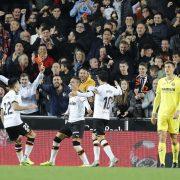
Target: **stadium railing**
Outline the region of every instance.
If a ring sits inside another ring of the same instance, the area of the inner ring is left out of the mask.
[[[156,129],[157,128],[150,123],[150,119],[146,118],[127,118],[119,119],[113,116],[105,128],[106,132],[107,130],[106,137],[108,141],[111,146],[114,153],[120,160],[117,166],[130,167],[156,167],[158,163],[157,149],[158,139]],[[47,161],[49,158],[53,140],[56,133],[65,123],[65,119],[61,117],[49,116],[22,116],[23,121],[28,123],[35,131],[37,135],[33,151],[31,155],[31,158],[35,163],[37,165],[42,162]],[[2,124],[0,124],[0,165],[12,165],[19,164],[14,150],[14,144],[9,141],[7,134],[3,128]],[[59,154],[57,158],[56,164],[62,166],[76,166],[81,164],[81,162],[76,154],[73,149],[71,139],[67,139],[62,142],[60,146]],[[93,160],[93,150],[92,139],[91,139],[93,127],[92,126],[92,118],[88,117],[85,122],[86,126],[85,127],[86,130],[83,138],[82,145],[86,152],[90,162],[94,161]],[[171,163],[171,151],[170,140],[168,137],[167,144],[168,142],[167,151],[167,156],[166,160],[169,167]],[[107,166],[109,161],[104,152],[101,150],[100,162],[102,166]],[[25,141],[25,137],[23,140]]]

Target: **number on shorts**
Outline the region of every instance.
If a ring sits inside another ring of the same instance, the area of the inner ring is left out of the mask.
[[[23,126],[23,127],[27,132],[31,132],[30,131],[28,124],[25,123]]]

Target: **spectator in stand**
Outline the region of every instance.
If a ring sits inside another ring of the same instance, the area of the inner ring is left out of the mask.
[[[62,62],[60,65],[60,76],[63,81],[64,84],[69,85],[71,79],[74,75],[75,74],[74,70],[73,70],[71,65],[67,62]]]
[[[27,57],[31,57],[32,52],[33,54],[33,48],[31,44],[30,46],[30,37],[31,37],[29,32],[27,31],[22,31],[20,34],[20,39],[23,45],[24,49],[24,53],[25,53],[29,56]]]
[[[54,75],[55,76],[59,76],[60,74],[60,67],[59,63],[56,63],[56,62],[52,64],[51,73],[48,75],[44,77],[44,84],[52,84],[53,80]]]
[[[12,13],[14,20],[18,21],[19,23],[21,19],[21,9],[19,7],[15,7],[12,12]]]
[[[10,47],[10,37],[9,32],[5,30],[1,22],[0,24],[0,44],[2,47],[2,51],[7,55],[9,55]]]
[[[163,21],[163,15],[161,13],[158,13],[154,14],[154,25],[152,27],[152,32],[150,29],[150,33],[152,33],[152,36],[154,41],[160,49],[161,44],[161,41],[166,38],[167,38],[169,34],[168,35],[169,31],[168,33],[168,27],[166,23],[164,22]]]
[[[114,7],[112,5],[111,0],[103,0],[102,2],[102,6],[100,8],[102,15],[106,20],[110,20],[111,16],[111,14],[114,10]]]
[[[112,59],[116,59],[117,57],[117,50],[112,41],[112,34],[111,30],[107,29],[104,29],[102,39],[99,38],[95,40],[92,44],[91,48],[88,55],[88,60],[95,57],[96,58],[98,58],[99,54],[99,49],[104,46],[106,48],[106,52],[111,58]]]
[[[176,75],[180,76],[180,52],[176,51],[174,53],[173,51],[173,55],[172,58],[174,63],[176,67],[175,72]]]
[[[43,77],[44,67],[42,66],[39,74],[35,80],[31,84],[28,74],[24,73],[23,72],[20,76],[20,89],[19,93],[21,97],[22,101],[22,103],[21,103],[23,106],[27,105],[36,104],[37,106],[37,96],[36,92],[39,85],[42,81]],[[37,115],[39,110],[37,107],[36,109],[30,110],[25,110],[21,112],[22,114],[29,115]],[[1,75],[0,76],[0,81],[4,82],[7,86],[8,85],[8,81],[9,79]]]
[[[153,80],[158,78],[158,72],[159,70],[158,66],[154,65],[153,65],[149,67],[149,74],[150,82],[154,81]]]
[[[76,34],[76,36],[77,40],[76,40],[81,49],[83,49],[86,53],[86,54],[88,53],[91,46],[91,43],[94,38],[95,37],[91,34],[94,34],[90,31],[87,31],[89,30],[85,28],[85,24],[80,21],[80,22],[77,23],[76,26],[75,30]]]
[[[41,33],[39,38],[38,36],[36,40],[33,44],[34,49],[36,50],[40,45],[44,44],[46,47],[49,55],[53,57],[56,61],[59,59],[60,52],[59,51],[59,43],[57,39],[51,35],[50,29],[47,27],[43,27],[40,33]]]
[[[140,22],[140,23],[137,24],[136,29],[137,34],[136,39],[136,43],[135,41],[137,50],[136,58],[139,59],[141,50],[143,48],[144,44],[149,44],[152,48],[153,46],[155,50],[156,48],[156,44],[154,42],[152,37],[147,31],[145,24],[144,24]]]
[[[79,79],[80,77],[81,83],[79,89],[80,91],[85,92],[86,92],[90,87],[95,86],[95,82],[91,77],[87,69],[83,68],[81,70],[80,68],[79,75]]]
[[[158,71],[158,79],[163,78],[165,76],[164,65],[163,60],[160,56],[156,56],[158,57],[155,57],[154,61],[154,65],[156,65],[157,66],[159,70]]]
[[[145,113],[145,117],[147,118],[151,117],[153,108],[153,104],[156,93],[157,83],[158,85],[158,79],[154,79],[152,83],[152,89],[146,93],[142,102],[142,109],[144,109]]]
[[[130,0],[114,0],[113,5],[118,15],[118,27],[121,27],[125,25],[125,19],[128,15],[129,16],[133,15],[132,8]]]
[[[10,44],[10,51],[12,54],[13,50],[13,49],[15,45],[19,40],[20,38],[20,34],[21,30],[20,29],[20,25],[18,21],[14,20],[12,22],[11,20],[10,27],[10,37],[11,41]]]
[[[5,17],[4,22],[4,29],[9,32],[10,32],[10,25],[11,23],[14,19],[12,14],[8,13],[6,13],[4,19]]]
[[[130,65],[132,63],[132,59],[130,49],[130,45],[126,40],[122,40],[119,45],[119,58],[118,56],[119,60],[126,60]]]
[[[69,100],[69,96],[70,90],[68,86],[64,85],[62,81],[60,76],[54,76],[53,79],[53,83],[51,84],[42,84],[40,87],[40,92],[48,101],[48,106],[46,103],[46,110],[48,114],[48,116],[62,116],[63,113],[65,113],[68,107]]]
[[[84,51],[80,49],[76,49],[74,53],[74,67],[73,68],[75,72],[75,75],[78,75],[79,71],[83,66],[86,59],[86,57]]]
[[[135,86],[134,90],[136,102],[135,101],[135,106],[134,117],[143,117],[144,115],[144,113],[142,107],[142,102],[146,93],[151,89],[151,84],[150,79],[147,74],[147,64],[143,63],[140,63],[139,66],[139,75],[136,77],[135,82]]]
[[[143,62],[147,64],[148,64],[148,66],[152,64],[153,64],[153,58],[154,60],[153,54],[154,56],[153,51],[154,53],[153,48],[151,45],[147,44],[145,44],[141,50],[140,56],[141,56],[139,60],[139,63]]]
[[[130,89],[128,81],[124,80],[121,80],[120,85],[120,86],[122,90],[122,95],[117,97],[116,96],[115,103],[117,110],[117,116],[121,118],[127,117],[131,117],[133,113],[134,109],[133,105],[135,104],[135,99],[134,94]]]
[[[30,32],[31,35],[36,34],[36,28],[38,24],[37,23],[37,15],[33,14],[33,12],[32,12],[29,17],[26,23],[26,29],[29,33]]]
[[[146,93],[151,89],[151,84],[149,80],[149,76],[147,74],[148,68],[146,63],[140,63],[139,66],[139,75],[136,77],[135,82],[135,94],[138,100],[139,97],[139,99],[143,98]]]
[[[82,14],[87,13],[85,14],[92,15],[95,11],[94,2],[91,0],[78,0],[75,4],[73,8],[71,9],[70,14],[71,17],[76,17],[76,22],[78,22],[81,18]]]
[[[154,22],[153,18],[153,14],[151,10],[148,6],[144,6],[143,8],[142,6],[142,14],[143,18],[142,21],[143,23],[149,25],[147,26],[151,26],[153,23]]]
[[[166,61],[170,60],[172,57],[172,52],[170,48],[169,40],[167,39],[163,39],[161,42],[161,47],[160,54],[162,58]]]
[[[45,71],[45,75],[49,75],[50,74],[50,70],[52,66],[55,61],[54,60],[51,56],[49,56],[46,46],[47,45],[42,44],[40,46],[39,44],[37,55],[33,54],[32,57],[33,67],[34,71],[33,71],[35,76],[37,76],[37,73],[39,73],[39,69],[41,66],[42,65],[46,68]]]
[[[134,21],[133,16],[127,16],[125,20],[125,25],[124,26],[120,28],[120,34],[116,41],[116,48],[119,44],[119,43],[122,39],[122,37],[126,34],[124,33],[134,34],[134,29],[135,31],[134,25]]]
[[[62,16],[61,7],[57,5],[54,5],[51,9],[51,14],[50,19],[51,17],[50,26],[53,27],[55,26],[61,37],[61,38],[65,38],[68,34],[70,30],[69,27],[70,29],[70,25],[66,18]]]
[[[131,72],[129,72],[129,66],[127,62],[126,61],[122,61],[119,63],[119,67],[118,71],[115,71],[113,79],[110,81],[116,80],[117,82],[121,82],[122,80],[126,80],[128,83],[131,89],[132,87],[132,81],[133,77]]]
[[[99,62],[96,58],[92,58],[91,60],[90,58],[89,64],[90,62],[90,67],[89,72],[92,78],[95,82],[97,85],[98,83],[97,78],[97,74],[98,75],[103,71],[107,69],[103,67],[100,67],[100,63]],[[107,72],[108,74],[108,71]]]
[[[67,42],[64,42],[62,46],[63,51],[62,52],[62,57],[64,57],[68,59],[69,61],[69,63],[73,63],[74,55],[75,49],[79,48],[80,50],[80,47],[77,42],[77,36],[75,31],[73,30],[71,30],[68,36],[68,38]]]
[[[19,57],[23,54],[24,50],[24,48],[21,42],[17,42],[15,45],[15,48],[13,53],[9,56],[5,62],[4,66],[3,67],[3,73],[6,77],[11,78],[11,77],[15,77],[19,78],[20,74],[22,73],[21,71],[22,69],[20,68],[19,61],[18,62]]]

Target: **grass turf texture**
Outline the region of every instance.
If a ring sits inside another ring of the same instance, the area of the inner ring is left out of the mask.
[[[180,178],[180,169],[170,169],[146,168],[95,168],[67,167],[42,167],[36,166],[32,167],[8,166],[0,166],[0,180],[13,180],[11,179],[20,180],[61,180],[59,179],[66,180],[132,180],[173,180],[179,180]]]

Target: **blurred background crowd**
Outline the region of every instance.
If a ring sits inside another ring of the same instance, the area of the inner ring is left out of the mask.
[[[7,0],[1,0],[0,13],[0,101],[8,89],[6,88],[8,78],[16,77],[20,80],[21,86],[20,92],[23,104],[29,104],[34,103],[38,104],[38,108],[33,111],[26,111],[22,114],[31,115],[47,115],[60,116],[67,110],[70,89],[69,85],[70,79],[74,76],[78,76],[81,80],[80,90],[86,92],[90,86],[98,86],[97,75],[105,70],[109,76],[108,82],[113,85],[115,80],[119,82],[123,92],[122,96],[117,97],[114,101],[113,116],[117,116],[121,118],[128,117],[150,117],[158,79],[165,76],[164,69],[164,63],[168,60],[172,61],[176,64],[175,74],[179,77],[180,69],[180,1],[172,0]],[[93,97],[88,100],[93,107]]]

